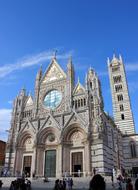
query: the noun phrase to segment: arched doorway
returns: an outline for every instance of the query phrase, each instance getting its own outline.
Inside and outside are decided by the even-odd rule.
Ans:
[[[59,165],[58,167],[59,159],[60,159],[58,155],[59,155],[59,133],[58,129],[51,127],[49,127],[42,130],[38,137],[38,145],[37,149],[38,153],[37,162],[38,162],[40,156],[39,156],[40,154],[42,159],[43,158],[42,162],[37,164],[38,173],[43,173],[44,176],[51,177],[56,177],[59,170]]]
[[[24,132],[18,136],[16,151],[15,168],[15,172],[14,172],[16,176],[23,175],[27,176],[25,177],[30,177],[32,176],[33,168],[34,151],[34,147],[33,149],[34,144],[34,140],[32,135],[27,131]]]
[[[85,131],[77,124],[73,124],[73,125],[67,127],[65,131],[64,130],[63,143],[64,141],[63,148],[63,154],[65,154],[63,160],[63,173],[68,172],[73,176],[75,177],[79,176],[83,176],[89,169],[89,155],[88,148],[87,135]],[[84,160],[87,160],[87,163],[84,162]],[[67,159],[64,159],[65,158]]]

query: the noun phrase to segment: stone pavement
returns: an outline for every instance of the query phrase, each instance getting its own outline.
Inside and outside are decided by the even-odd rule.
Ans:
[[[31,179],[30,179],[32,182],[32,190],[53,190],[54,186],[54,185],[56,178],[52,178],[48,180],[50,181],[46,183],[44,183],[42,178],[40,178],[35,180]],[[79,177],[81,178],[73,178],[73,182],[74,184],[73,189],[76,190],[88,190],[89,187],[89,183],[91,179],[91,177],[86,177],[88,178]],[[2,178],[0,178],[3,182],[3,186],[2,190],[9,190],[10,185],[11,181],[15,180],[17,178],[4,177]],[[111,178],[107,177],[105,178],[106,184],[106,190],[110,190],[114,189],[113,190],[117,189],[117,185],[115,183],[115,188],[112,187],[111,182]],[[124,185],[124,190],[125,188],[125,183]]]

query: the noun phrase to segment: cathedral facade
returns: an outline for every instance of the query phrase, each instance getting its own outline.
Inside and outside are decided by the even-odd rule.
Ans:
[[[73,64],[71,58],[69,60],[67,66],[67,72],[65,73],[58,63],[56,57],[53,57],[45,73],[42,72],[42,68],[38,71],[35,82],[35,90],[34,97],[27,95],[25,89],[22,89],[15,99],[13,107],[11,125],[7,146],[5,166],[10,171],[12,175],[16,175],[25,173],[29,176],[35,175],[37,176],[60,177],[67,173],[73,176],[87,176],[92,175],[95,171],[102,174],[109,175],[114,171],[112,169],[129,172],[133,170],[137,173],[138,159],[138,136],[135,134],[133,118],[131,109],[123,63],[121,59],[113,58],[111,62],[108,59],[108,64],[111,86],[114,114],[114,119],[107,114],[104,110],[104,106],[103,101],[100,82],[98,77],[94,70],[89,69],[85,79],[85,85],[82,85],[79,81],[75,86],[75,78]],[[113,81],[117,74],[122,77],[118,84]],[[122,89],[118,92],[113,90],[120,87],[114,87],[118,85],[122,85]],[[124,99],[120,97],[117,101],[114,99],[123,93]],[[114,71],[118,67],[121,69]]]

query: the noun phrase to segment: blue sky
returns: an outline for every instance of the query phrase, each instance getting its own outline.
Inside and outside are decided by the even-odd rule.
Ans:
[[[53,52],[56,48],[58,51],[57,57],[61,66],[66,70],[66,64],[69,56],[72,55],[77,80],[78,76],[83,85],[85,74],[90,66],[93,67],[101,79],[102,91],[104,99],[105,111],[109,112],[112,116],[112,110],[111,97],[108,74],[107,65],[106,61],[108,56],[111,60],[114,52],[117,56],[120,54],[122,55],[126,68],[129,89],[136,127],[136,131],[138,132],[138,92],[138,23],[138,1],[134,0],[75,0],[39,0],[41,1],[27,0],[22,1],[16,0],[12,1],[8,0],[1,0],[0,3],[0,93],[0,139],[7,140],[7,133],[4,131],[10,127],[10,115],[12,107],[12,102],[23,86],[25,86],[29,94],[30,91],[34,92],[34,83],[37,71],[42,63],[43,70],[44,72],[47,67]]]

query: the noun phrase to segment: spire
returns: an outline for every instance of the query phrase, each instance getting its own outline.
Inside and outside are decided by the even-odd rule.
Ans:
[[[20,96],[25,96],[26,90],[24,85],[20,91]]]
[[[107,57],[107,61],[108,67],[110,65],[110,61],[109,57]]]
[[[58,50],[54,50],[53,55],[53,59],[56,59],[57,51]]]
[[[36,79],[40,80],[42,76],[42,63],[40,67],[40,68],[37,74]]]
[[[80,82],[80,80],[78,76],[78,85]]]
[[[70,55],[69,57],[68,64],[72,64],[72,56]]]
[[[116,59],[116,56],[114,52],[113,57],[113,59]]]
[[[72,56],[70,54],[68,61],[67,67],[69,68],[73,67],[72,60]]]
[[[119,60],[116,56],[114,52],[113,57],[111,62],[115,64],[119,62]]]
[[[119,54],[119,58],[120,62],[123,62],[121,54]]]
[[[87,91],[88,89],[88,74],[86,72],[85,77],[85,85]]]

